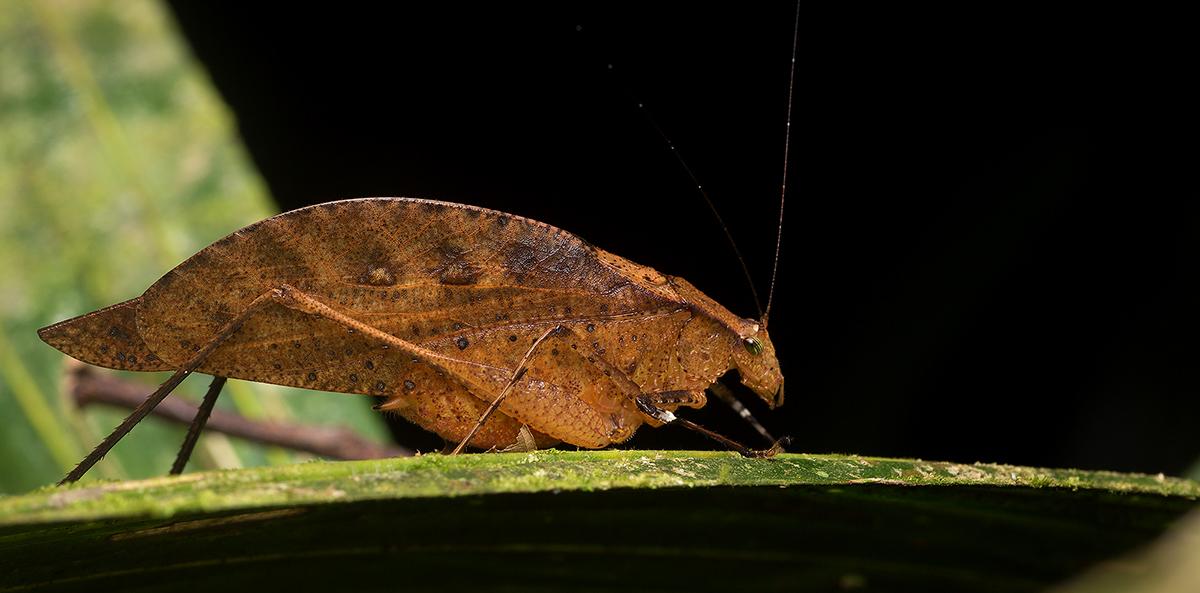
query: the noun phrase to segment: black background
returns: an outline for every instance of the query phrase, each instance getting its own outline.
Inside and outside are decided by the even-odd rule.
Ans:
[[[947,10],[816,3],[802,7],[784,255],[770,327],[787,379],[787,405],[774,412],[752,407],[774,432],[795,436],[794,450],[1180,473],[1197,458],[1196,283],[1198,216],[1193,179],[1195,127],[1183,89],[1194,73],[1170,14],[982,6]],[[790,3],[655,4],[600,2],[540,7],[301,5],[171,2],[180,26],[234,112],[250,153],[283,209],[340,198],[385,195],[428,197],[505,210],[569,229],[598,246],[690,281],[740,315],[755,316],[755,306],[729,247],[687,175],[636,104],[642,102],[679,149],[728,222],[765,300],[774,245],[794,8]],[[641,430],[632,446],[698,448],[708,444],[678,429]],[[747,442],[754,436],[719,404],[691,415]],[[425,448],[440,446],[438,439],[400,427],[401,440]]]

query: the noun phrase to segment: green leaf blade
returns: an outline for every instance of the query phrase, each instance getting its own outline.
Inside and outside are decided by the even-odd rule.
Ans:
[[[422,457],[372,461],[305,464],[204,473],[132,482],[84,484],[0,500],[0,585],[35,584],[60,591],[100,586],[157,590],[178,582],[205,583],[239,591],[271,586],[383,589],[606,590],[832,590],[869,586],[871,590],[975,591],[1035,591],[1152,539],[1197,502],[1200,483],[1154,476],[822,455],[784,455],[768,460],[747,460],[728,453],[633,451],[546,452]],[[66,567],[73,576],[54,582]]]

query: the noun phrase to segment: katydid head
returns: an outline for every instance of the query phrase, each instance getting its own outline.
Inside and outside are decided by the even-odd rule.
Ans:
[[[712,321],[712,325],[704,325],[712,339],[724,342],[721,359],[729,362],[729,369],[737,368],[743,384],[758,394],[772,409],[783,403],[783,378],[773,344],[764,324],[759,321],[739,317],[700,291],[682,277],[666,277],[669,284],[680,300],[689,304],[693,310]],[[728,358],[724,358],[724,352],[729,352]]]
[[[733,350],[733,360],[743,383],[757,394],[772,408],[782,405],[784,397],[784,379],[780,370],[774,347],[766,329],[756,322],[749,322],[745,331],[739,333],[738,339],[740,343]]]

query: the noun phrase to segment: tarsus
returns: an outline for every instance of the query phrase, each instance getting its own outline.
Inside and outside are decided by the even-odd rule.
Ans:
[[[799,0],[797,0],[788,93],[782,180],[781,184],[779,218],[776,246],[766,310],[761,317],[762,326],[766,329],[773,299],[781,250],[784,203],[786,193],[791,124],[792,115],[796,57],[798,45],[800,9]]]

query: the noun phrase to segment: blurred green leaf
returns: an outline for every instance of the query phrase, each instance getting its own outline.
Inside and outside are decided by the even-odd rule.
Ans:
[[[233,121],[158,3],[150,1],[7,1],[0,16],[0,240],[0,492],[19,492],[57,480],[122,418],[124,411],[100,410],[80,414],[60,393],[62,356],[36,338],[37,328],[136,296],[168,269],[215,239],[274,212],[266,191],[236,139]],[[379,418],[358,398],[231,382],[222,404],[249,416],[340,423],[382,440],[385,433]],[[95,470],[108,477],[142,477],[162,474],[169,467],[183,430],[149,421],[138,427]],[[254,465],[293,461],[297,456],[206,435],[194,463],[201,467]],[[205,378],[187,382],[179,392],[196,398],[203,393]],[[149,393],[162,376],[143,377]]]
[[[733,591],[817,590],[936,591],[1040,591],[1088,566],[1148,542],[1196,503],[1200,483],[1166,477],[826,455],[786,455],[756,461],[720,452],[544,451],[529,453],[432,456],[357,462],[317,463],[57,488],[0,500],[0,588],[18,586],[34,590],[175,590],[183,582],[196,589],[412,590]]]
[[[1116,559],[1105,561],[1063,586],[1055,589],[1052,593],[1194,593],[1200,590],[1200,510],[1195,510],[1174,525],[1166,535],[1160,538],[1150,547]]]

